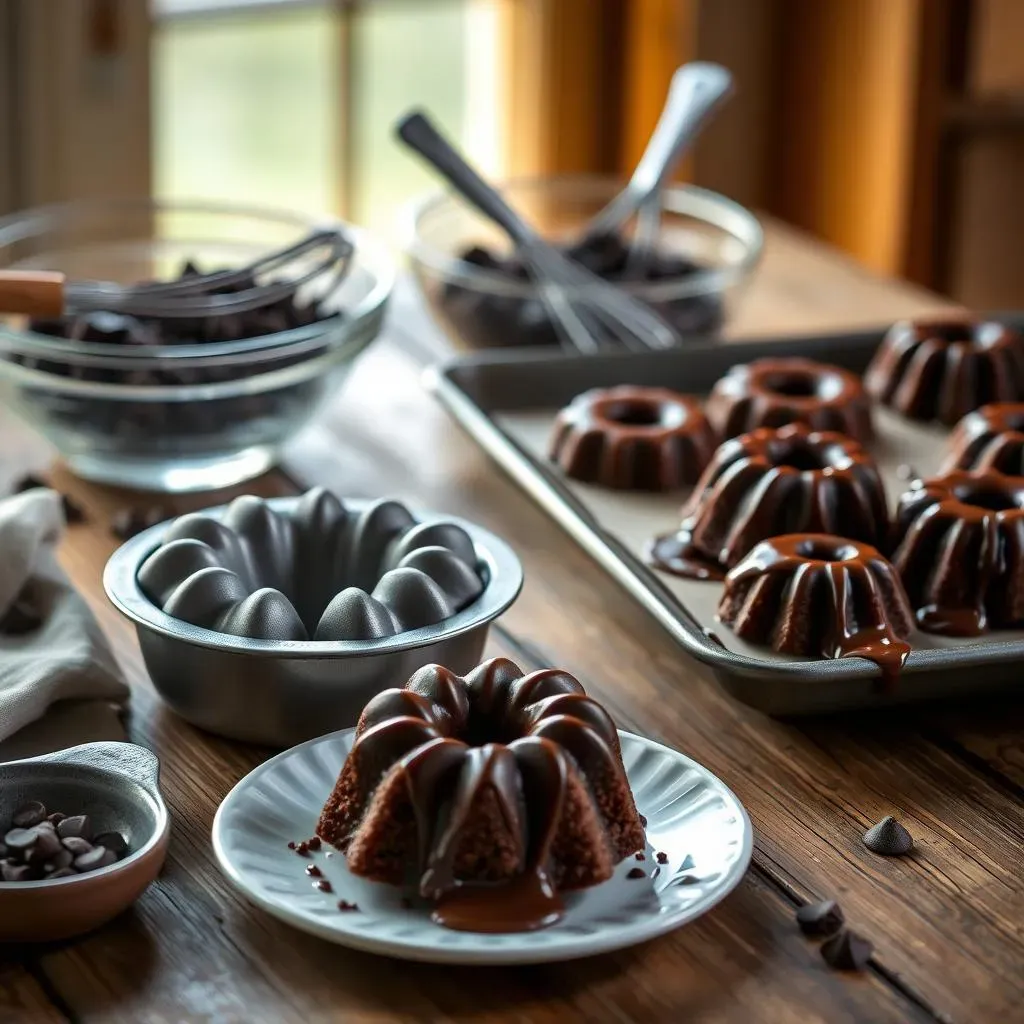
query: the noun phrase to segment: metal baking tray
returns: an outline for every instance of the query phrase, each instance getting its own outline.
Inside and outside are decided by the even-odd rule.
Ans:
[[[1003,631],[972,639],[946,638],[916,632],[909,638],[913,649],[895,689],[886,693],[879,684],[879,668],[864,659],[802,659],[743,643],[713,617],[722,583],[681,580],[652,570],[642,560],[643,546],[650,537],[678,525],[682,497],[616,492],[569,480],[544,456],[547,438],[555,412],[587,388],[627,384],[665,386],[702,396],[734,364],[771,356],[803,356],[863,372],[886,330],[720,344],[696,342],[679,350],[585,356],[524,350],[476,354],[462,357],[427,372],[427,384],[466,431],[668,631],[686,653],[705,666],[730,696],[774,715],[808,714],[958,697],[1021,686],[1024,631]],[[873,447],[892,505],[911,475],[933,474],[943,454],[947,429],[907,423],[885,408],[875,410],[879,438]],[[1024,330],[1024,313],[992,315],[1009,325]]]

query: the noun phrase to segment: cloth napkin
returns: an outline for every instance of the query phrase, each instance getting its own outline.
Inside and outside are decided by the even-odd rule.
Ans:
[[[56,702],[76,701],[63,709],[81,707],[82,699],[120,704],[126,702],[129,692],[107,642],[90,610],[58,565],[55,550],[65,528],[60,496],[52,490],[39,488],[0,501],[0,742],[43,717]],[[58,710],[54,717],[61,720],[60,737],[50,750],[83,742],[75,736],[74,716]],[[0,745],[1,760],[9,756]]]

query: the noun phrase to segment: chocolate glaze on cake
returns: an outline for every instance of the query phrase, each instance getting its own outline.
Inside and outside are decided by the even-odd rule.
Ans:
[[[768,645],[780,653],[828,658],[862,657],[879,665],[885,685],[892,686],[911,650],[906,640],[913,626],[913,616],[895,568],[873,547],[831,535],[796,534],[763,541],[728,574],[717,616],[741,638],[751,643]]]
[[[893,561],[902,578],[920,627],[929,632],[955,636],[974,636],[994,628],[1016,628],[1024,625],[1024,480],[991,471],[980,473],[957,471],[916,484],[901,497],[894,522]]]
[[[891,328],[871,362],[864,376],[865,387],[872,396],[910,419],[924,421],[936,420],[951,426],[969,412],[988,403],[1024,400],[1024,337],[996,322],[955,321],[901,321]]]
[[[665,491],[694,484],[718,443],[696,399],[667,389],[630,386],[621,386],[608,389],[594,389],[578,396],[558,414],[550,445],[550,456],[569,477],[615,489]]]
[[[558,891],[594,885],[610,877],[617,863],[645,845],[644,833],[623,768],[616,729],[609,716],[570,675],[552,668],[525,675],[511,661],[495,658],[462,678],[435,664],[416,672],[404,689],[385,690],[366,706],[357,728],[356,739],[321,816],[316,833],[346,853],[349,871],[395,885],[414,879],[421,895],[435,902],[434,920],[453,929],[486,932],[525,931],[550,925],[563,914]]]
[[[993,470],[1012,476],[1024,476],[1024,402],[1016,403],[993,403],[967,414],[960,422],[950,437],[947,457],[940,472],[945,473],[958,469],[982,471]]]
[[[834,534],[874,544],[884,544],[889,523],[884,487],[873,460],[859,443],[839,433],[814,431],[799,423],[776,429],[763,428],[726,442],[717,450],[683,510],[683,523],[677,532],[654,539],[647,555],[655,568],[694,579],[719,579],[762,539],[782,534],[810,532]]]
[[[706,404],[706,415],[720,437],[729,438],[762,427],[779,427],[789,423],[803,423],[817,430],[843,433],[862,442],[870,441],[873,434],[869,400],[857,376],[841,368],[801,358],[768,358],[734,366],[714,386]]]

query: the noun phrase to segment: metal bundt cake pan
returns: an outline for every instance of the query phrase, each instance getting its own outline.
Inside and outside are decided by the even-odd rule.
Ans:
[[[481,660],[490,622],[510,606],[522,587],[522,569],[510,547],[488,531],[461,519],[414,514],[399,501],[341,501],[320,487],[299,498],[262,499],[246,495],[223,507],[192,513],[148,529],[122,546],[107,563],[104,586],[112,603],[135,623],[146,666],[160,695],[178,714],[204,729],[237,739],[285,746],[355,723],[365,702],[382,689],[401,685],[418,668],[433,661],[466,672]]]

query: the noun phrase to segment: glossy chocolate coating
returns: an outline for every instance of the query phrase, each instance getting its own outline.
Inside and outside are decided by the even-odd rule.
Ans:
[[[1012,403],[993,403],[967,414],[959,423],[949,439],[948,454],[941,468],[940,473],[962,470],[984,471],[993,470],[1009,475],[1024,476],[1024,402]]]
[[[935,420],[951,426],[968,413],[988,403],[1024,400],[1024,338],[1002,325],[992,322],[962,321],[900,321],[891,328],[865,373],[864,382],[869,393],[878,401],[890,406],[909,419],[925,421]]]
[[[715,450],[716,440],[697,399],[670,390],[626,385],[608,389],[594,389],[578,396],[557,415],[550,445],[550,458],[559,464],[567,476],[613,489],[659,491],[673,490],[694,483]]]
[[[878,664],[884,684],[892,687],[911,649],[906,639],[913,627],[913,615],[895,569],[875,548],[840,537],[810,534],[795,534],[762,541],[727,575],[718,617],[741,638],[755,644],[767,644],[780,653],[828,658],[863,657]]]
[[[869,399],[856,375],[838,367],[801,358],[766,358],[734,366],[714,385],[706,404],[706,415],[720,437],[729,438],[762,427],[778,427],[791,423],[802,423],[816,430],[840,432],[866,444],[873,436]]]
[[[1006,476],[993,471],[974,473],[955,471],[938,478],[920,482],[901,496],[895,517],[892,560],[902,578],[920,627],[926,631],[955,636],[975,636],[994,628],[1019,628],[1024,622],[1024,479]]]
[[[888,515],[884,487],[872,458],[859,443],[839,433],[814,431],[802,424],[791,424],[778,429],[763,428],[725,442],[719,447],[683,509],[683,521],[678,531],[653,540],[648,558],[655,567],[679,575],[701,579],[719,579],[758,542],[769,537],[796,532],[832,534],[881,545],[887,537]]]
[[[435,902],[434,920],[450,928],[486,932],[526,931],[558,921],[563,909],[550,871],[551,853],[576,772],[590,767],[614,779],[628,796],[628,824],[619,838],[618,860],[644,845],[643,832],[626,783],[614,722],[573,677],[554,668],[523,675],[509,660],[495,659],[478,667],[463,679],[440,666],[428,666],[415,674],[404,689],[387,689],[366,705],[346,767],[354,766],[362,780],[400,778],[417,826],[416,874],[420,895]],[[494,797],[510,846],[504,853],[514,862],[514,872],[478,885],[459,877],[457,859],[472,814],[485,791]],[[320,820],[317,833],[344,849],[360,821],[337,822],[338,807],[331,796]],[[349,870],[360,871],[350,855]]]

